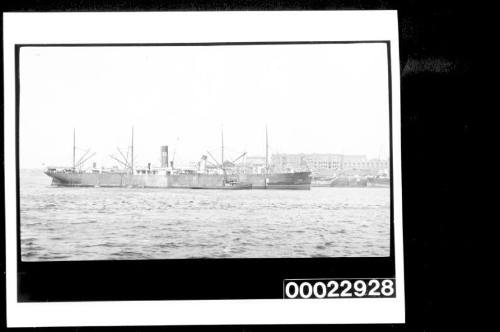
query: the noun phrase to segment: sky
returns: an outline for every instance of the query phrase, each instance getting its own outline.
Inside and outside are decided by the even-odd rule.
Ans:
[[[226,159],[231,161],[245,151],[250,156],[264,156],[266,125],[268,129],[270,153],[328,153],[361,154],[371,158],[387,158],[389,154],[389,117],[387,52],[385,44],[330,44],[322,45],[182,46],[126,47],[22,47],[20,56],[20,168],[34,168],[48,165],[69,167],[72,163],[73,128],[76,132],[77,160],[88,148],[96,155],[88,161],[108,167],[118,164],[108,155],[118,155],[117,147],[126,150],[130,144],[131,128],[134,127],[134,143],[136,165],[160,164],[160,145],[169,145],[171,158],[175,150],[175,164],[182,165],[197,161],[208,151],[220,159],[221,133],[223,127]]]

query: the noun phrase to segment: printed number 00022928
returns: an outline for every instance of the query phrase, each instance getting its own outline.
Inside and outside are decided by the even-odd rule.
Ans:
[[[374,298],[395,297],[395,279],[352,279],[318,280],[305,280],[285,280],[284,291],[284,299],[332,298],[363,298],[365,297]]]

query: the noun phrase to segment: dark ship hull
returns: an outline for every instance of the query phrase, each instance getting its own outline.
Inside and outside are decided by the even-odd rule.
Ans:
[[[229,189],[230,186],[224,185],[225,181],[225,176],[216,174],[171,174],[166,175],[152,174],[137,174],[106,172],[92,173],[56,171],[49,170],[44,173],[53,179],[52,184],[58,186],[83,187],[126,187],[149,188],[175,188],[208,189]],[[233,189],[280,189],[309,190],[311,185],[311,179],[310,172],[299,172],[295,173],[249,174],[230,175],[237,184]]]
[[[372,177],[368,178],[368,186],[373,187],[389,187],[390,185],[390,179],[387,177]]]

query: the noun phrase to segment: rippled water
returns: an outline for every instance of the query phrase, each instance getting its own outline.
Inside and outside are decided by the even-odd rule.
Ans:
[[[389,188],[313,188],[309,191],[267,190],[232,191],[172,189],[80,188],[59,188],[50,186],[50,179],[39,170],[21,171],[21,237],[22,257],[23,261],[59,260],[144,259],[195,258],[331,257],[348,256],[389,256],[390,222]]]

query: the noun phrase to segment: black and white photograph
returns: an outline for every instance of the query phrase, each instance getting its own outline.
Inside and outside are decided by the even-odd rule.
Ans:
[[[289,313],[317,300],[318,313],[342,306],[343,314],[324,318],[323,322],[398,322],[404,319],[401,232],[401,184],[399,138],[399,71],[396,16],[394,11],[363,13],[217,13],[13,14],[6,18],[7,27],[4,47],[12,46],[6,59],[10,84],[6,89],[6,135],[13,143],[6,147],[6,174],[15,174],[5,185],[16,194],[14,204],[6,203],[7,238],[7,264],[17,269],[17,291],[10,292],[16,326],[26,326],[20,316],[25,304],[68,303],[68,308],[96,303],[89,312],[106,312],[112,303],[134,305],[128,301],[153,301],[142,305],[166,305],[179,315],[152,319],[157,311],[117,319],[116,312],[100,319],[78,320],[79,325],[106,324],[190,324],[186,304],[214,300],[227,309],[236,299],[240,307],[264,304],[253,316],[233,305],[233,317],[220,313],[192,318],[196,323],[259,322],[288,322],[286,313],[269,316],[264,311],[290,301]],[[28,326],[53,326],[58,319],[66,326],[73,324],[65,317],[55,319],[50,306],[45,305],[46,315],[30,315]],[[382,300],[387,305],[358,318],[347,302],[377,307]],[[312,23],[305,30],[292,27],[297,20]],[[116,23],[116,30],[98,30],[103,24]],[[313,318],[295,317],[292,322],[310,322]],[[134,30],[126,24],[131,21],[144,24]],[[30,28],[21,31],[14,28],[29,21]],[[67,22],[68,31],[53,31]],[[94,27],[78,30],[92,20]],[[286,29],[271,29],[278,22]],[[208,285],[195,281],[201,276]]]
[[[21,258],[26,261],[116,259],[334,257],[390,256],[390,196],[388,66],[386,43],[327,44],[269,44],[101,47],[22,47],[19,54],[21,95],[19,121],[20,167]]]

